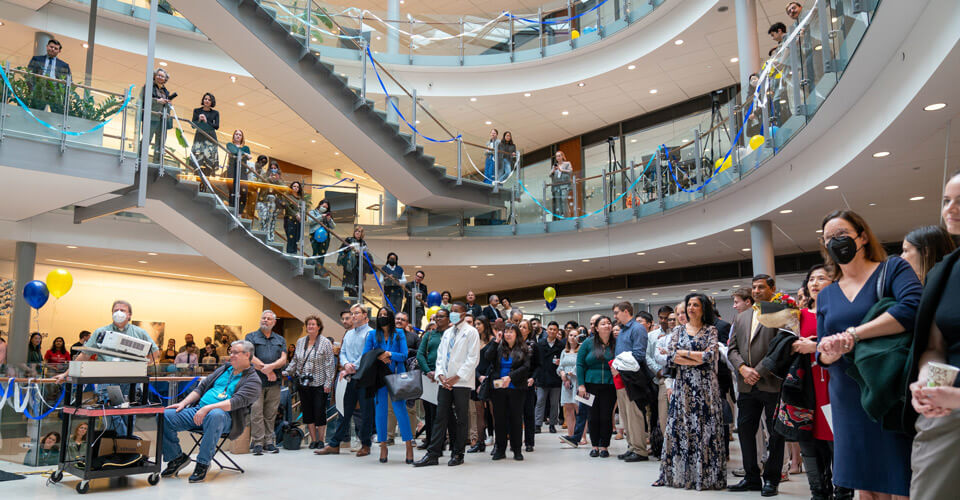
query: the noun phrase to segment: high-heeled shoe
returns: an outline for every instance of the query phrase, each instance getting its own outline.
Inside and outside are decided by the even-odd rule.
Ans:
[[[406,464],[414,464],[414,456],[413,441],[406,441],[406,455],[405,460]]]
[[[388,448],[387,443],[383,442],[385,443],[380,443],[380,455],[379,459],[380,463],[387,463],[388,459]]]

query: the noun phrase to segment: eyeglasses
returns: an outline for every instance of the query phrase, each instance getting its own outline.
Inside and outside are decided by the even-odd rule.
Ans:
[[[859,234],[853,235],[846,229],[841,229],[836,232],[828,235],[824,234],[818,238],[821,243],[825,244],[831,240],[843,237],[852,237],[859,236]]]

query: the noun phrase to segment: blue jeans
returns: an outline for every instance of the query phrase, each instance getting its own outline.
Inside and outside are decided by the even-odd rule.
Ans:
[[[494,159],[492,153],[485,156],[484,173],[485,179],[482,181],[487,184],[492,184],[496,174],[495,171],[495,164]]]
[[[203,435],[196,460],[198,464],[209,465],[215,449],[216,444],[222,435],[231,429],[232,421],[229,413],[221,409],[212,409],[204,418],[201,426],[197,426],[194,421],[194,417],[200,407],[196,406],[185,408],[178,413],[173,409],[165,409],[164,414],[163,443],[162,453],[164,461],[170,461],[178,457],[183,453],[179,443],[178,431],[202,431]]]
[[[589,417],[591,407],[581,403],[579,403],[573,435],[571,439],[578,443],[582,440],[585,427]]]
[[[388,391],[386,386],[379,389],[375,397],[375,413],[378,442],[386,442],[388,438],[387,419],[388,421],[388,404],[392,404],[399,428],[402,439],[405,442],[413,439],[408,413],[407,413],[405,401],[392,401],[389,396]]]
[[[115,416],[105,417],[105,428],[115,430],[118,436],[124,436],[128,435],[125,417],[114,415]],[[107,392],[107,387],[112,386],[118,386],[125,398],[129,396],[130,388],[130,384],[96,384],[96,393],[99,399],[106,404],[109,400]]]
[[[359,437],[363,446],[371,446],[372,429],[374,417],[374,409],[373,402],[370,398],[366,397],[366,388],[357,388],[356,381],[351,379],[345,390],[343,406],[345,413],[337,430],[333,437],[329,440],[328,445],[335,448],[342,442],[348,439],[349,422],[354,414],[355,408],[359,401],[361,416],[361,423]]]

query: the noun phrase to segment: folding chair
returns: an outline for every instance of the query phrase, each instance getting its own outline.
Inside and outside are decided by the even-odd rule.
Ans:
[[[215,451],[211,459],[221,470],[231,470],[236,471],[242,474],[244,471],[222,448],[229,437],[229,433],[223,433],[220,437],[216,445]],[[189,431],[190,436],[195,443],[187,455],[192,456],[194,451],[200,446],[200,442],[203,436],[203,431],[198,429]],[[225,466],[216,459],[218,455],[233,465],[231,466]],[[192,461],[196,462],[196,460],[191,458]]]

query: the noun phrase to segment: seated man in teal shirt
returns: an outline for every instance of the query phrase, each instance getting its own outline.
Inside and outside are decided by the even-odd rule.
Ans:
[[[203,431],[196,461],[197,465],[189,479],[191,483],[203,481],[218,441],[223,434],[230,430],[230,438],[236,438],[243,432],[245,419],[250,407],[260,395],[261,386],[260,379],[251,363],[254,350],[253,344],[245,340],[239,340],[232,343],[230,349],[230,363],[222,366],[204,379],[183,401],[167,407],[164,413],[163,440],[163,458],[169,461],[161,475],[165,477],[174,476],[190,462],[190,457],[182,452],[178,435],[178,431]]]

